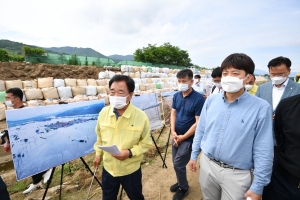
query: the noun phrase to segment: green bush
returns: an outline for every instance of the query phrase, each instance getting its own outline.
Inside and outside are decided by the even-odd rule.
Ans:
[[[9,56],[7,52],[5,50],[1,49],[0,50],[0,61],[3,62],[8,62],[9,60]]]

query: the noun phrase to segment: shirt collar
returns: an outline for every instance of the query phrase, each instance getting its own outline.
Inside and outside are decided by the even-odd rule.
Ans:
[[[231,103],[236,102],[238,103],[242,101],[248,97],[248,95],[250,95],[246,89],[245,88],[243,94],[233,101],[233,102]],[[225,102],[227,102],[230,103],[226,100],[225,95],[225,91],[222,91],[222,95],[221,95],[224,101]]]
[[[284,88],[287,86],[289,79],[288,77],[287,80],[282,84],[280,88],[277,89]],[[277,88],[274,83],[273,86],[274,87],[276,87]]]
[[[131,102],[129,102],[129,106],[127,107],[125,111],[121,116],[125,117],[126,118],[130,118],[133,108],[133,104],[132,106]],[[117,108],[116,110],[113,106],[110,106],[109,116],[114,116],[115,114],[116,111],[117,113]]]
[[[184,98],[189,97],[194,91],[193,87],[192,90],[187,96],[183,97],[183,93],[181,91],[181,96]]]

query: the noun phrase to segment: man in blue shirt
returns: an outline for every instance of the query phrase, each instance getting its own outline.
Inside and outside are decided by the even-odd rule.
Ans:
[[[193,143],[191,159],[189,164],[191,171],[196,172],[196,163],[197,157],[202,149],[200,160],[200,183],[204,199],[212,199],[216,200],[221,199],[244,199],[249,197],[253,200],[260,200],[263,189],[270,181],[270,177],[272,172],[273,152],[272,123],[272,110],[270,105],[265,101],[250,94],[245,90],[244,86],[249,80],[249,74],[253,74],[255,66],[251,58],[244,54],[232,54],[225,59],[221,65],[222,75],[221,83],[224,92],[209,97],[204,104],[199,123],[197,127]],[[252,168],[254,175],[253,183],[251,174]]]
[[[171,116],[171,131],[173,139],[172,142],[173,145],[172,150],[172,157],[175,173],[176,173],[177,183],[176,183],[170,187],[170,191],[176,192],[173,197],[173,200],[180,200],[184,198],[188,193],[189,189],[186,173],[186,166],[190,160],[192,144],[195,132],[201,111],[205,100],[203,96],[192,88],[193,82],[193,72],[188,69],[184,69],[177,73],[178,84],[178,88],[179,92],[176,93],[173,98]]]
[[[199,75],[195,75],[194,78],[194,82],[193,86],[192,86],[194,90],[203,95],[205,94],[205,89],[204,85],[201,81],[201,76]]]

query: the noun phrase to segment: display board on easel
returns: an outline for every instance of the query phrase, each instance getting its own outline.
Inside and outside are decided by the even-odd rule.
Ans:
[[[100,100],[90,101],[67,104],[49,106],[31,107],[6,111],[7,125],[10,138],[14,167],[16,171],[17,181],[46,170],[70,161],[91,153],[94,151],[93,146],[96,140],[95,128],[98,115],[101,110],[104,106],[104,101]]]

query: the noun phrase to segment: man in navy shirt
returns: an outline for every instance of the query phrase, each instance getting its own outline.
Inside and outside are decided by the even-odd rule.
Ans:
[[[195,132],[204,101],[205,101],[202,95],[194,90],[192,87],[193,83],[193,72],[188,69],[184,69],[177,73],[178,84],[178,88],[179,92],[174,95],[173,99],[171,115],[171,131],[173,139],[172,144],[173,144],[172,151],[172,158],[175,172],[176,174],[177,182],[169,188],[172,192],[176,192],[173,197],[173,200],[179,200],[184,198],[188,194],[189,188],[186,173],[186,166],[188,163],[191,155],[192,145],[193,140]]]

